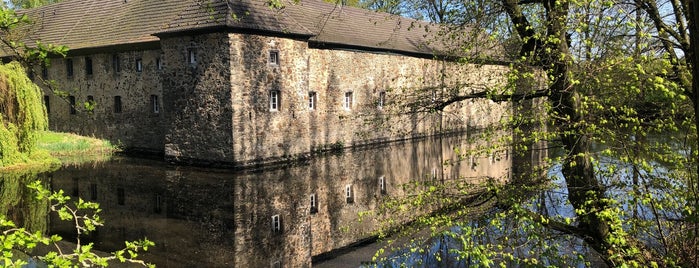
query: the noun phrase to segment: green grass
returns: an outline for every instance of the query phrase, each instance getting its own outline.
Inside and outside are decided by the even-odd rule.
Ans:
[[[100,139],[82,136],[70,133],[53,132],[49,131],[44,131],[40,133],[37,145],[39,149],[48,151],[50,155],[61,158],[66,157],[96,156],[109,155],[118,150],[116,146],[112,145],[109,141]]]

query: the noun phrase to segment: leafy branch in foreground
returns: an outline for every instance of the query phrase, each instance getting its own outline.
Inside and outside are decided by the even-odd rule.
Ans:
[[[80,240],[80,236],[95,230],[98,226],[102,226],[103,222],[99,216],[101,210],[98,203],[87,202],[79,198],[78,201],[70,203],[71,198],[65,195],[62,190],[52,192],[44,187],[40,181],[36,181],[27,186],[37,192],[37,199],[41,200],[45,199],[50,202],[50,211],[58,213],[61,220],[74,222],[77,233],[77,242],[72,251],[67,251],[58,243],[63,239],[57,235],[46,237],[40,232],[31,232],[23,228],[19,228],[12,222],[0,217],[0,227],[5,229],[0,236],[0,243],[2,243],[2,254],[0,260],[4,266],[19,267],[28,264],[17,251],[30,252],[40,244],[52,245],[54,249],[45,255],[36,258],[52,267],[73,267],[77,266],[84,267],[107,267],[111,261],[127,262],[147,267],[155,267],[153,265],[137,259],[139,252],[148,250],[148,248],[154,246],[153,242],[146,239],[135,241],[125,241],[125,248],[114,252],[110,255],[102,256],[94,252],[92,243],[83,245]]]

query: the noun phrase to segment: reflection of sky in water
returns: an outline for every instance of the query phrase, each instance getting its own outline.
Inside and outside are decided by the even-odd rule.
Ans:
[[[451,227],[449,233],[416,240],[421,242],[409,244],[387,256],[387,260],[377,263],[378,267],[400,267],[402,263],[408,267],[466,267],[481,262],[476,259],[465,258],[457,252],[462,246],[460,235],[465,235],[474,240],[474,245],[502,245],[502,251],[523,258],[537,258],[538,264],[559,266],[563,264],[569,267],[582,267],[602,265],[596,254],[583,243],[581,239],[549,230],[533,230],[537,232],[543,232],[549,239],[539,242],[551,246],[558,245],[548,252],[541,251],[537,242],[527,241],[532,237],[526,232],[527,226],[519,226],[514,220],[502,219],[500,229],[488,224],[500,210],[494,209],[480,218],[467,221],[463,223],[470,231],[465,233],[460,226]],[[617,202],[624,212],[623,218],[627,221],[635,219],[645,220],[654,219],[651,205],[634,199],[636,195],[631,194],[635,187],[643,187],[641,191],[650,193],[656,201],[672,197],[662,190],[666,187],[682,188],[683,184],[676,180],[667,179],[671,176],[667,168],[657,163],[651,163],[653,172],[639,171],[634,179],[634,167],[630,164],[606,157],[601,159],[599,166],[600,181],[607,187],[606,195]],[[520,205],[529,210],[565,222],[566,217],[571,219],[574,226],[575,211],[568,199],[568,191],[562,172],[561,163],[552,165],[547,174],[550,179],[550,187],[533,194],[528,202]],[[657,245],[649,233],[638,233],[637,237],[652,246]],[[661,212],[668,218],[676,218],[682,216],[679,211],[666,210]],[[496,263],[504,260],[508,267],[521,265],[491,256]],[[539,254],[552,253],[562,259],[552,259]],[[476,235],[472,234],[472,228],[479,228],[483,231]],[[658,178],[665,183],[655,188],[649,186],[658,184]],[[577,253],[585,257],[584,261],[577,259]],[[650,227],[649,232],[658,232],[657,228]],[[507,236],[509,243],[502,243]],[[511,245],[521,245],[516,248]]]

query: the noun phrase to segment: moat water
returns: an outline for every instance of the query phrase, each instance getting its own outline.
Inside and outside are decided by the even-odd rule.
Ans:
[[[386,198],[407,194],[403,185],[417,181],[449,180],[459,178],[477,183],[486,179],[507,182],[512,175],[513,160],[509,149],[501,149],[490,154],[464,158],[463,152],[476,149],[485,142],[475,143],[465,135],[398,142],[320,155],[309,160],[282,167],[241,171],[175,166],[155,160],[114,156],[111,160],[64,167],[50,173],[6,176],[2,183],[3,212],[12,220],[23,222],[31,228],[58,234],[70,241],[75,232],[72,224],[61,220],[40,204],[31,201],[31,193],[21,185],[40,177],[54,191],[61,189],[70,196],[100,203],[105,225],[83,239],[95,243],[97,250],[109,252],[123,247],[123,241],[145,238],[155,242],[156,246],[139,257],[160,267],[288,267],[311,266],[315,260],[333,258],[338,250],[346,249],[371,239],[383,220],[392,216],[386,215],[368,220],[360,218],[359,213],[378,209]],[[369,261],[373,252],[366,250],[340,262],[351,268]],[[405,218],[393,220],[410,221]]]

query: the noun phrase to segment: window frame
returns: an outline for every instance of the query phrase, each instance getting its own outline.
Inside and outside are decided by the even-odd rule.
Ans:
[[[353,185],[351,184],[347,184],[345,187],[345,194],[346,202],[347,204],[351,204],[355,202],[354,197]]]
[[[311,91],[308,96],[309,98],[309,107],[308,105],[309,110],[316,110],[317,108],[317,92],[313,91]]]
[[[275,90],[270,90],[268,94],[269,106],[269,110],[273,112],[278,112],[281,108],[281,91],[277,89],[273,89]]]
[[[150,94],[151,111],[155,114],[159,114],[160,110],[159,96],[155,94],[152,94],[151,96]]]
[[[93,74],[93,62],[91,57],[85,57],[85,72],[86,76],[92,76]]]
[[[50,114],[51,110],[50,100],[50,96],[48,95],[44,95],[44,103],[47,115],[48,114]]]
[[[118,114],[122,113],[122,99],[120,95],[116,95],[113,99],[114,100],[113,103],[114,108],[113,111],[114,113]]]
[[[187,51],[187,62],[188,64],[193,66],[197,64],[197,56],[196,49],[194,48],[188,48]]]
[[[68,78],[73,78],[74,76],[74,68],[73,59],[71,58],[66,58],[65,61],[66,70],[66,74]]]
[[[380,192],[383,196],[384,195],[387,193],[386,185],[386,181],[385,176],[380,176],[379,179],[379,186]]]
[[[309,195],[310,201],[310,213],[312,214],[316,214],[318,211],[318,204],[317,195],[314,193],[313,193]]]
[[[281,216],[278,214],[276,214],[271,216],[272,231],[276,233],[278,233],[282,232],[282,227]]]
[[[137,58],[135,62],[136,68],[136,72],[140,73],[143,72],[143,62],[142,58]]]
[[[377,108],[382,111],[385,105],[386,93],[385,91],[380,91],[379,94],[377,104]]]
[[[112,66],[115,73],[120,73],[121,71],[121,69],[120,58],[118,54],[113,54],[112,57]]]
[[[343,108],[348,111],[352,110],[352,108],[354,100],[353,92],[351,91],[345,91],[343,95]]]
[[[49,74],[48,67],[47,68],[46,64],[42,64],[42,77],[44,80],[48,79]]]
[[[76,103],[76,99],[75,96],[70,95],[69,97],[68,95],[69,105],[69,112],[71,115],[75,115],[77,112],[76,108],[75,107]]]
[[[268,55],[268,59],[267,61],[269,66],[280,66],[280,55],[279,50],[276,50],[272,49],[274,50],[269,50]]]

